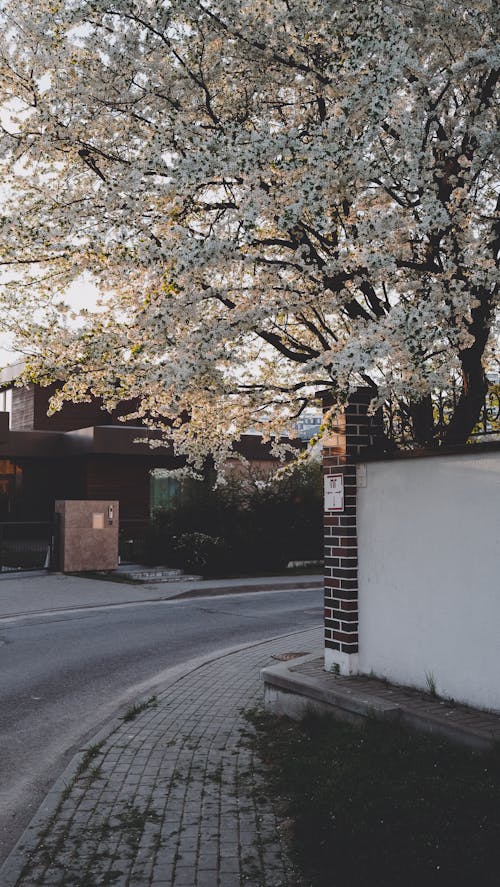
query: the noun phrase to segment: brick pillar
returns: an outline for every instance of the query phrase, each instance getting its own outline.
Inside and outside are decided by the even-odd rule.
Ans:
[[[357,494],[356,460],[370,443],[372,418],[366,413],[373,393],[368,388],[359,390],[352,394],[344,411],[333,424],[332,430],[325,435],[323,446],[323,459],[325,486],[329,475],[343,475],[344,499],[342,511],[327,511],[325,502],[324,524],[325,548],[325,669],[329,671],[334,669],[341,674],[355,674],[358,670],[358,557],[356,508]]]

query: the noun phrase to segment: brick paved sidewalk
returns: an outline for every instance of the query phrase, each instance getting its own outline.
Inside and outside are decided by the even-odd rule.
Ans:
[[[266,795],[252,751],[241,735],[248,727],[242,712],[261,703],[263,696],[259,670],[273,661],[270,655],[293,650],[309,651],[322,640],[319,628],[250,647],[208,663],[176,680],[131,721],[124,721],[101,742],[89,747],[61,793],[61,787],[48,805],[27,830],[7,868],[12,876],[2,887],[189,887],[290,887],[297,884],[282,840],[275,813]]]

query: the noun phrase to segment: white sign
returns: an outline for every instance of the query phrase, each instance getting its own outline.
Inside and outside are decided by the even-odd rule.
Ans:
[[[344,509],[344,482],[343,473],[324,476],[324,489],[325,511],[330,512],[342,512]]]
[[[359,464],[356,466],[357,484],[357,488],[363,488],[367,486],[367,464]]]

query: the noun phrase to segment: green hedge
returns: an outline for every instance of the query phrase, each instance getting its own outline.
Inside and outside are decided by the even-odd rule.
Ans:
[[[145,560],[151,564],[167,563],[207,575],[217,575],[282,570],[290,560],[318,560],[322,558],[323,543],[322,520],[322,474],[320,465],[312,463],[297,466],[272,479],[264,480],[256,474],[230,478],[225,485],[215,488],[210,481],[185,480],[169,507],[157,511],[145,544]]]

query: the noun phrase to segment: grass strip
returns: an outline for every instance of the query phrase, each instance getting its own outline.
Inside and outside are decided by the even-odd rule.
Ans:
[[[254,729],[248,735],[263,764],[269,791],[288,826],[292,857],[310,887],[367,887],[420,887],[469,886],[475,882],[487,887],[500,884],[500,748],[479,754],[432,736],[411,732],[398,725],[369,720],[362,729],[337,721],[330,716],[309,715],[302,723],[260,712],[246,713]]]

